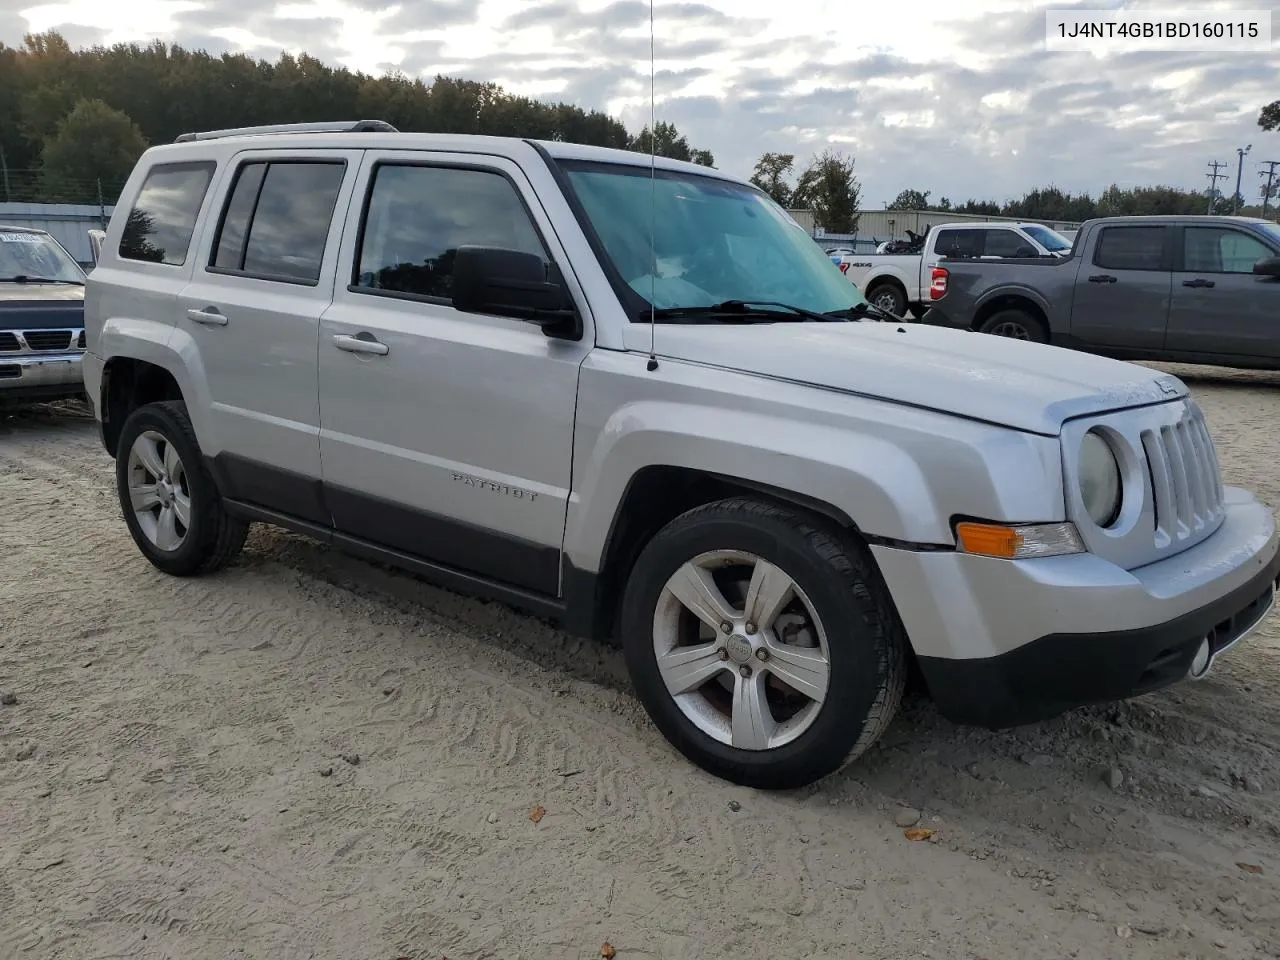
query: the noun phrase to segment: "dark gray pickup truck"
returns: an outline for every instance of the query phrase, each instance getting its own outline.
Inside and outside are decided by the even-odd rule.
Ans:
[[[1159,360],[1266,369],[1280,368],[1280,225],[1256,218],[1197,216],[1096,218],[1083,224],[1066,259],[944,260],[933,270],[930,307],[922,322],[1060,345],[1126,360]]]
[[[0,225],[0,409],[32,403],[79,398],[84,395],[82,360],[85,348],[83,310],[85,274],[74,259],[50,234],[34,228]]]

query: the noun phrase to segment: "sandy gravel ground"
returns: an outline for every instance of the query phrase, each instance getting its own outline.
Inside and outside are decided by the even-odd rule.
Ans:
[[[92,958],[422,960],[477,958],[595,958],[607,941],[621,958],[1083,958],[1280,957],[1280,620],[1273,620],[1204,682],[1001,735],[950,726],[917,697],[875,751],[843,776],[801,794],[769,795],[732,787],[702,774],[667,748],[631,696],[618,652],[570,638],[502,607],[465,600],[277,531],[257,530],[238,566],[200,582],[168,579],[142,561],[117,514],[109,464],[82,412],[47,408],[0,421],[0,684],[17,702],[0,708],[0,958]],[[1280,376],[1174,368],[1191,383],[1215,428],[1229,481],[1249,485],[1280,507]],[[904,839],[904,806],[937,831],[933,843]]]

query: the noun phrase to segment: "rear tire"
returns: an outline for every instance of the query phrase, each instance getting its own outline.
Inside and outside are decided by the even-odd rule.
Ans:
[[[644,548],[631,571],[623,596],[621,634],[628,670],[643,705],[660,731],[681,754],[712,774],[736,784],[765,789],[793,789],[813,783],[855,760],[883,734],[899,707],[906,679],[906,638],[888,592],[865,545],[834,525],[803,513],[748,498],[732,498],[696,508],[668,523]]]
[[[146,404],[133,411],[122,426],[115,458],[118,496],[127,527],[140,550],[153,566],[173,576],[189,576],[213,572],[228,564],[242,549],[250,524],[227,513],[215,483],[207,468],[183,403],[177,400]]]
[[[868,291],[864,298],[871,304],[901,317],[905,315],[908,306],[905,292],[894,283],[882,282],[873,285]]]
[[[1048,332],[1043,322],[1037,317],[1024,310],[1015,308],[997,311],[980,326],[980,332],[1038,343],[1048,343]]]

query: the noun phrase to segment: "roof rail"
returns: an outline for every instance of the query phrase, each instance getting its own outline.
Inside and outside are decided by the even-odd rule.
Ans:
[[[184,133],[175,138],[175,143],[190,142],[240,136],[249,136],[294,133],[399,132],[394,126],[382,120],[360,120],[358,121],[330,121],[266,125]]]

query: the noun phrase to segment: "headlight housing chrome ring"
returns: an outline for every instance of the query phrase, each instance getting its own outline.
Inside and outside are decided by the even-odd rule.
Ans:
[[[1123,505],[1123,488],[1120,464],[1114,449],[1102,433],[1096,430],[1089,430],[1084,436],[1081,442],[1078,476],[1080,496],[1089,517],[1099,528],[1106,529],[1114,525],[1118,519]]]

